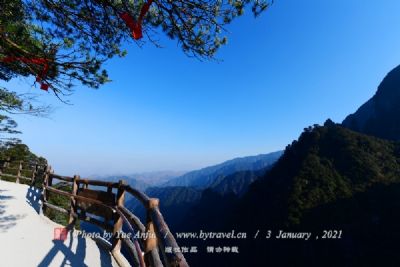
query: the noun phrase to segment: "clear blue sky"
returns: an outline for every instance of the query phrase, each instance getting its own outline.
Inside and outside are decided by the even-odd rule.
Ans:
[[[229,42],[217,55],[223,62],[202,62],[185,56],[173,41],[162,40],[165,49],[158,49],[149,44],[140,49],[135,45],[129,45],[129,55],[122,59],[114,59],[106,64],[113,82],[104,86],[99,91],[77,86],[75,95],[68,99],[75,105],[67,106],[40,91],[44,102],[54,104],[55,110],[49,119],[20,116],[16,118],[23,133],[20,137],[34,152],[47,158],[58,173],[69,175],[77,173],[82,175],[124,173],[161,170],[188,170],[214,164],[234,157],[265,153],[281,149],[298,137],[304,127],[317,123],[322,124],[328,117],[339,123],[350,113],[374,94],[377,86],[387,72],[400,63],[400,0],[375,1],[355,0],[326,1],[314,0],[294,1],[276,0],[273,7],[256,20],[249,14],[234,22],[230,27]],[[38,92],[22,81],[13,81],[20,91]]]

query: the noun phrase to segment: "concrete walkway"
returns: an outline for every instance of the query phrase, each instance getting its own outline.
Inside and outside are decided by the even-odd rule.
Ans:
[[[41,267],[50,266],[94,266],[99,267],[118,266],[111,255],[90,238],[84,238],[70,232],[67,239],[63,241],[54,240],[54,229],[61,226],[53,222],[46,217],[39,215],[40,201],[40,192],[26,185],[17,184],[3,181],[0,181],[0,265],[10,267],[22,267],[37,266]]]

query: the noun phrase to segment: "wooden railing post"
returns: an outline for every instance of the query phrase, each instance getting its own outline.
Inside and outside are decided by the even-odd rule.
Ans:
[[[120,237],[119,235],[122,229],[123,221],[121,217],[118,213],[114,213],[115,216],[113,230],[112,251],[114,253],[119,253],[121,248],[121,242]],[[125,194],[125,185],[126,185],[125,181],[121,180],[120,179],[119,183],[117,195],[116,200],[116,205],[119,206],[123,207],[124,206]]]
[[[5,161],[4,162],[0,170],[0,181],[2,179],[1,176],[3,172],[4,172],[7,167],[7,160]]]
[[[51,168],[49,165],[46,165],[44,173],[43,181],[42,186],[42,201],[41,210],[41,214],[44,214],[46,210],[46,208],[45,204],[48,200],[48,190],[46,189],[48,185],[49,176]]]
[[[16,183],[19,184],[20,182],[21,173],[22,169],[22,161],[19,161],[19,164],[17,172]]]
[[[146,239],[144,244],[145,260],[146,266],[156,267],[161,266],[163,266],[160,259],[158,251],[158,242],[155,230],[155,226],[150,214],[151,210],[159,207],[159,199],[154,198],[150,198],[148,202],[147,209],[147,216],[146,229],[147,239]]]
[[[73,196],[71,196],[70,199],[70,206],[69,223],[69,227],[73,228],[75,224],[76,220],[77,210],[77,205],[76,200],[74,197],[72,197],[77,195],[78,186],[78,182],[77,181],[81,178],[77,175],[74,175],[72,185],[72,189],[71,193]]]
[[[10,162],[11,158],[9,156],[6,160],[5,164],[4,162],[4,167],[5,169],[9,167]]]
[[[35,186],[34,185],[36,181],[36,177],[38,172],[38,164],[35,164],[35,166],[32,172],[31,182],[31,186]]]
[[[53,178],[50,174],[54,174],[54,171],[50,165],[49,167],[49,171],[48,182],[48,186],[52,186]]]
[[[44,173],[43,181],[42,200],[42,206],[41,213],[44,214],[46,210],[46,207],[45,202],[46,204],[49,198],[49,190],[47,190],[47,187],[50,185],[49,180],[51,180],[50,174],[51,170],[51,166],[50,165],[46,165]]]

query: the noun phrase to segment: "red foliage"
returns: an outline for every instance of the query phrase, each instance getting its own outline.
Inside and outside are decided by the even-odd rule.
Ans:
[[[131,15],[129,13],[125,12],[119,14],[119,16],[125,23],[128,26],[132,33],[132,35],[135,40],[139,40],[143,37],[142,30],[142,24],[143,20],[149,9],[153,1],[152,0],[148,0],[142,7],[137,21],[135,21]]]
[[[40,83],[41,84],[40,89],[47,91],[48,91],[49,85],[42,82],[42,79],[44,79],[47,73],[49,68],[47,59],[41,58],[35,58],[31,59],[23,57],[19,57],[7,56],[9,57],[5,57],[2,61],[5,63],[11,63],[15,61],[20,61],[24,63],[30,64],[43,65],[43,69],[41,73],[37,74],[36,81]]]

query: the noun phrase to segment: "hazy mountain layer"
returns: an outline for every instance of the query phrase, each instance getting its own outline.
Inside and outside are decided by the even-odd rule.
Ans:
[[[282,151],[272,153],[233,159],[214,166],[207,167],[200,170],[193,171],[171,180],[164,184],[163,186],[191,186],[201,188],[207,188],[211,186],[215,181],[218,178],[224,177],[239,171],[249,171],[260,170],[270,166],[277,161],[282,154]]]

